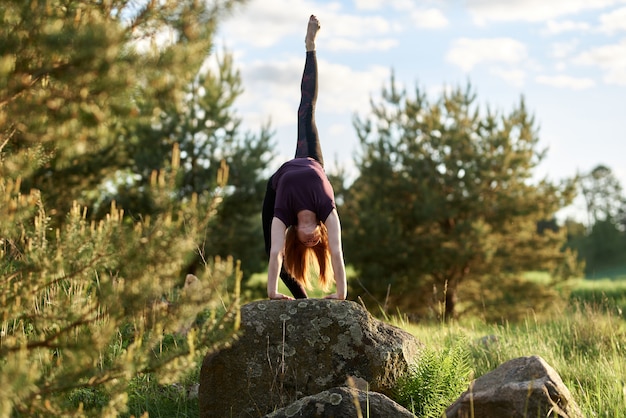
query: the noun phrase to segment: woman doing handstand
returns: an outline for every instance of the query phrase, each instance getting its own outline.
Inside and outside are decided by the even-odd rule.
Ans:
[[[315,47],[315,38],[320,27],[318,19],[312,15],[309,19],[305,41],[306,49],[306,58],[301,87],[301,100],[298,110],[298,132],[295,158],[283,164],[269,180],[263,205],[262,218],[266,250],[269,256],[267,292],[270,299],[294,299],[278,292],[278,276],[296,298],[307,298],[309,265],[315,261],[319,268],[319,280],[324,290],[329,286],[330,276],[334,275],[337,292],[325,298],[345,300],[347,291],[345,269],[341,240],[341,227],[334,200],[334,192],[324,171],[324,164],[314,117],[314,110],[317,97],[317,65]]]

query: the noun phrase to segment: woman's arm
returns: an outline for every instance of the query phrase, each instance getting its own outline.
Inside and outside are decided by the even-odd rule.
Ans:
[[[347,296],[347,287],[345,267],[343,255],[341,236],[341,227],[339,217],[337,212],[334,208],[333,210],[326,220],[325,223],[328,233],[329,246],[332,266],[334,273],[336,285],[336,293],[327,296],[328,299],[336,299],[345,300]]]
[[[286,226],[279,218],[273,217],[271,225],[271,245],[269,255],[269,257],[267,291],[269,299],[293,299],[292,297],[279,293],[278,292],[278,279],[283,259],[283,250],[285,239]]]

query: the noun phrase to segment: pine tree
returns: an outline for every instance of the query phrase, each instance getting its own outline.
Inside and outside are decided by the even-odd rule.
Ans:
[[[617,275],[623,269],[626,256],[626,239],[624,217],[626,210],[626,199],[621,185],[608,166],[598,165],[589,172],[580,176],[579,183],[580,192],[586,203],[587,217],[587,226],[570,220],[568,224],[569,235],[568,247],[576,250],[580,259],[585,262],[585,272],[588,277],[601,277]]]
[[[119,416],[126,408],[128,382],[137,375],[151,373],[166,383],[190,369],[198,359],[196,348],[204,350],[229,337],[236,327],[237,294],[226,292],[241,276],[232,258],[215,258],[206,254],[207,268],[198,281],[190,280],[184,288],[181,273],[214,219],[226,189],[227,165],[221,164],[212,171],[215,187],[179,195],[186,167],[181,163],[181,145],[176,141],[158,145],[168,148],[143,175],[142,191],[150,211],[129,214],[114,201],[106,202],[99,218],[92,214],[95,206],[120,179],[135,180],[138,154],[133,147],[146,139],[142,134],[160,123],[164,109],[179,111],[186,104],[189,81],[194,79],[211,50],[212,36],[220,16],[238,1],[216,0],[212,3],[190,0],[88,2],[73,0],[41,0],[30,2],[7,0],[0,4],[0,293],[0,384],[3,389],[0,416],[66,416],[80,408],[69,395],[83,388],[97,388],[107,399],[96,415]]]
[[[565,231],[537,231],[538,221],[552,218],[555,212],[570,202],[574,193],[573,180],[554,185],[546,180],[534,181],[533,172],[546,153],[537,149],[538,138],[533,118],[529,114],[523,101],[507,116],[488,110],[485,115],[480,113],[470,86],[444,93],[436,103],[430,103],[424,93],[417,89],[413,98],[398,89],[392,76],[390,87],[383,90],[381,103],[372,103],[372,115],[366,119],[356,118],[355,125],[362,149],[356,163],[361,173],[349,190],[342,208],[347,262],[355,266],[359,280],[350,293],[371,300],[370,296],[385,309],[400,308],[402,312],[426,315],[429,309],[451,318],[462,312],[477,311],[490,317],[505,315],[499,303],[512,304],[516,302],[538,304],[542,293],[537,289],[533,300],[508,290],[529,292],[528,285],[520,278],[523,271],[544,270],[566,277],[577,269],[570,254],[561,250],[565,240]]]
[[[273,154],[270,142],[271,137],[268,127],[263,127],[259,135],[241,134],[240,129],[241,120],[233,110],[233,104],[242,91],[240,75],[235,69],[232,56],[226,52],[215,59],[215,69],[209,70],[203,66],[184,88],[184,104],[168,101],[158,104],[158,123],[140,125],[130,136],[135,140],[125,145],[128,154],[134,156],[124,176],[119,176],[115,191],[100,199],[99,204],[100,211],[105,210],[111,200],[117,201],[131,214],[154,213],[160,210],[150,198],[147,187],[152,171],[166,169],[163,163],[171,159],[173,146],[178,150],[181,163],[176,193],[179,199],[187,199],[193,195],[217,189],[217,174],[223,162],[227,163],[229,174],[229,182],[223,194],[223,200],[211,225],[200,235],[199,262],[204,254],[232,256],[240,261],[245,280],[250,274],[263,270],[265,258],[259,214],[265,188],[265,171]],[[154,104],[144,100],[144,112],[153,112]],[[193,261],[188,270],[193,271],[198,263]]]
[[[612,222],[618,224],[622,213],[626,204],[626,197],[624,196],[622,187],[619,181],[615,176],[610,168],[604,165],[598,165],[588,173],[582,176],[580,180],[580,188],[586,204],[588,223],[590,228],[596,223],[602,221]]]

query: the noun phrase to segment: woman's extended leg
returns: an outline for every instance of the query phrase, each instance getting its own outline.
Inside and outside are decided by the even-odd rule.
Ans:
[[[324,163],[314,115],[317,96],[318,85],[317,78],[317,65],[315,47],[315,37],[320,27],[317,18],[311,16],[308,26],[305,41],[307,50],[304,70],[301,85],[301,101],[298,110],[297,144],[295,158],[303,158],[310,157],[316,160],[324,167]]]

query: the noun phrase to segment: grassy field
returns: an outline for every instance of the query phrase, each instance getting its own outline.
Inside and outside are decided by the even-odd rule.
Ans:
[[[471,319],[450,323],[413,324],[399,317],[388,318],[389,322],[412,333],[435,354],[429,361],[449,365],[449,357],[460,346],[468,358],[470,376],[479,377],[508,360],[522,356],[539,355],[558,372],[586,417],[626,418],[626,322],[624,314],[626,310],[626,280],[601,280],[581,280],[574,283],[569,306],[563,311],[544,317],[530,316],[518,323],[494,325]],[[198,417],[197,400],[188,398],[189,390],[197,380],[198,369],[190,372],[186,381],[178,385],[160,386],[146,378],[138,379],[131,389],[130,398],[131,410],[128,415],[140,416],[146,412],[152,417]],[[444,403],[432,396],[427,399],[433,405],[423,417],[439,416],[448,399],[455,399],[467,386],[454,388]],[[447,374],[439,372],[440,378],[454,380],[454,369]],[[264,277],[258,277],[259,285],[264,286]],[[532,280],[541,280],[541,276],[532,276]],[[464,367],[457,367],[460,373]],[[321,296],[315,293],[310,296]]]
[[[506,325],[491,325],[478,322],[432,325],[417,325],[395,320],[395,324],[410,332],[430,348],[442,350],[447,346],[449,340],[466,341],[474,376],[481,376],[508,360],[521,356],[539,355],[557,371],[579,405],[586,417],[626,417],[626,322],[614,313],[595,307],[581,305],[547,318],[528,317],[523,323]]]
[[[577,281],[571,292],[571,302],[574,303],[594,306],[600,309],[612,312],[626,320],[626,280],[600,279],[602,280],[581,280]]]

